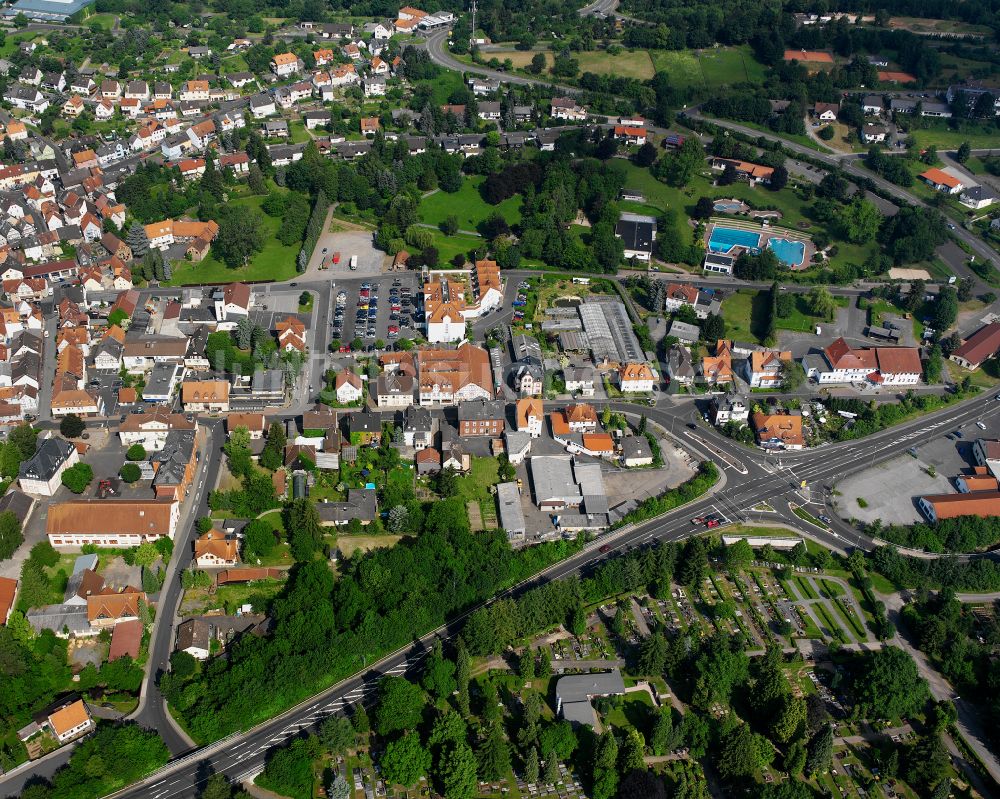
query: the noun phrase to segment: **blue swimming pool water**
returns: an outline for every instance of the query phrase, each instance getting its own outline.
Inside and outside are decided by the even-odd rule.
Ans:
[[[713,230],[709,242],[709,248],[712,252],[721,253],[729,253],[736,246],[752,249],[757,249],[760,245],[760,234],[750,231],[717,226]]]
[[[768,246],[773,250],[779,261],[790,267],[798,267],[804,262],[805,246],[803,242],[774,237],[768,239]]]

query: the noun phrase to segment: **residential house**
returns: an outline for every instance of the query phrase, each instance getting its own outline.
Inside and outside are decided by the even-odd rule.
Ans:
[[[194,552],[195,562],[198,568],[217,568],[237,566],[240,562],[238,537],[225,534],[222,530],[212,529],[198,537],[194,542]]]
[[[748,421],[750,408],[749,403],[745,397],[736,393],[714,395],[710,404],[713,425],[722,426],[731,421],[744,424]]]
[[[647,393],[652,391],[656,382],[656,376],[648,364],[642,363],[629,362],[621,365],[617,373],[617,379],[619,390],[623,393]]]
[[[96,726],[84,702],[77,699],[60,707],[46,717],[45,724],[60,744],[64,744],[74,739],[91,732]]]
[[[418,451],[431,447],[435,428],[434,419],[428,409],[415,405],[411,405],[402,412],[401,426],[403,433],[403,442],[405,446],[410,447]]]
[[[695,377],[695,371],[690,352],[687,348],[679,344],[674,344],[667,352],[666,368],[668,376],[680,385],[685,386],[693,384]]]
[[[562,370],[566,391],[574,395],[578,394],[584,397],[592,397],[595,392],[595,381],[593,368],[589,366],[568,366]]]
[[[80,462],[77,448],[71,443],[60,437],[51,437],[42,440],[38,445],[34,455],[20,464],[18,478],[19,487],[24,493],[40,496],[53,496],[61,485],[61,478],[65,470]]]
[[[335,381],[335,391],[338,402],[344,405],[362,401],[363,393],[363,382],[359,376],[349,369],[344,369],[337,374]]]
[[[207,412],[211,413],[228,412],[229,408],[230,382],[223,380],[193,381],[184,380],[181,387],[181,401],[186,411],[193,412]]]
[[[941,169],[933,167],[918,175],[922,180],[937,191],[947,194],[957,194],[963,191],[965,187],[963,180],[948,169]]]
[[[550,116],[555,119],[570,121],[584,121],[587,117],[587,110],[577,104],[577,103],[572,97],[553,97],[550,103]]]
[[[743,363],[742,375],[751,388],[778,388],[783,380],[786,365],[792,362],[791,351],[765,351],[763,352],[753,352]]]
[[[303,66],[301,60],[293,53],[288,52],[276,54],[272,57],[270,65],[271,69],[279,78],[293,75],[300,71]]]
[[[974,210],[980,210],[990,206],[998,201],[997,194],[987,186],[981,185],[964,188],[959,196],[959,202],[963,205]]]
[[[498,436],[503,432],[505,424],[505,404],[501,401],[479,398],[458,403],[458,424],[460,436]]]
[[[806,445],[803,430],[803,417],[799,414],[776,413],[770,414],[760,411],[753,413],[752,422],[758,445],[766,449],[800,450]]]
[[[417,353],[419,400],[421,405],[454,404],[465,400],[478,398],[493,399],[493,385],[488,353],[483,349],[468,342],[464,342],[455,349],[421,348]]]
[[[629,260],[649,261],[652,255],[657,225],[656,218],[652,216],[629,213],[622,213],[615,229],[615,236],[623,241],[624,249],[624,257]]]
[[[378,377],[376,383],[376,403],[379,408],[396,408],[407,407],[413,404],[415,380],[413,376],[396,373],[382,372]]]
[[[621,442],[621,464],[627,468],[650,466],[654,463],[654,456],[648,440],[644,435],[636,435],[623,438]]]
[[[544,407],[540,399],[530,397],[521,399],[516,403],[515,424],[517,432],[524,432],[533,438],[540,437],[543,431]]]
[[[966,369],[975,370],[986,360],[995,356],[1000,350],[1000,322],[991,322],[978,330],[950,355],[950,359]]]

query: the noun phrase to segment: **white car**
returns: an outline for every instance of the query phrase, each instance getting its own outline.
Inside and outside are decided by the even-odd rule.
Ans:
[[[982,430],[987,430],[986,425],[982,422],[977,420],[976,425]]]

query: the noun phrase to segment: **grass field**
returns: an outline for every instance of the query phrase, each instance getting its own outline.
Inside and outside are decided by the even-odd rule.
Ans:
[[[394,535],[364,536],[360,535],[357,536],[340,536],[336,537],[337,546],[343,556],[348,557],[359,551],[366,553],[374,549],[393,546],[401,540],[402,536]]]
[[[88,27],[98,25],[106,30],[111,30],[118,16],[111,13],[99,13],[88,17],[84,20],[83,24]]]
[[[462,76],[460,73],[449,70],[444,70],[432,81],[417,81],[415,86],[425,85],[430,86],[432,90],[431,101],[434,105],[448,104],[450,95],[454,92],[462,90],[464,86]]]
[[[703,88],[715,88],[747,82],[758,84],[763,83],[765,67],[753,58],[748,47],[733,47],[707,50],[651,51],[651,56],[657,72],[666,71],[671,78],[671,82],[684,87]]]
[[[500,212],[509,224],[513,225],[519,222],[521,217],[520,211],[521,197],[516,195],[495,206],[489,204],[480,196],[479,189],[484,179],[481,175],[463,181],[462,186],[458,192],[452,193],[438,191],[422,200],[418,209],[418,216],[421,222],[437,226],[452,214],[458,218],[459,229],[465,231],[477,231],[477,226],[496,212]]]
[[[962,143],[967,141],[973,149],[995,149],[1000,148],[1000,136],[995,128],[990,129],[986,126],[972,126],[959,130],[953,129],[945,123],[941,122],[928,127],[913,130],[908,133],[917,143],[920,149],[934,146],[939,150],[957,150]]]
[[[571,55],[578,61],[580,74],[590,72],[599,75],[610,75],[646,80],[651,79],[657,71],[667,71],[672,82],[685,87],[710,89],[742,83],[762,84],[764,77],[764,66],[754,59],[748,47],[721,47],[703,51],[693,50],[672,51],[652,50],[624,50],[615,56],[604,50],[580,51]],[[496,58],[502,61],[509,59],[516,69],[527,69],[536,53],[545,55],[547,69],[552,67],[554,58],[552,50],[536,49],[531,51],[505,50],[483,52],[483,56],[488,59]]]
[[[175,261],[172,280],[167,285],[182,285],[204,283],[227,283],[237,281],[283,280],[296,274],[296,257],[300,247],[298,243],[290,246],[281,245],[276,236],[281,224],[281,219],[268,216],[259,210],[264,197],[256,196],[234,200],[229,204],[257,210],[263,219],[262,226],[264,230],[264,247],[252,260],[248,266],[233,269],[218,260],[212,251],[202,262]]]
[[[482,237],[460,234],[453,236],[447,236],[437,230],[433,230],[433,246],[438,249],[440,263],[444,264],[460,253],[469,258],[469,253],[481,247],[485,247],[487,243]]]

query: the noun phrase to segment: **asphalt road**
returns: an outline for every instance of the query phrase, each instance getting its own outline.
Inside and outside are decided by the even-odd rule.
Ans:
[[[694,403],[687,401],[650,408],[612,402],[613,409],[645,414],[649,420],[671,431],[685,446],[717,463],[725,481],[715,491],[654,521],[610,533],[598,539],[580,553],[507,592],[504,596],[515,596],[536,585],[589,570],[601,560],[631,548],[649,545],[656,541],[680,541],[703,529],[692,525],[689,518],[715,510],[737,523],[755,515],[750,509],[766,499],[776,511],[769,517],[801,529],[806,524],[792,513],[789,503],[809,506],[810,497],[799,492],[802,479],[820,487],[856,469],[899,455],[915,442],[950,428],[1000,411],[992,395],[983,395],[862,440],[770,457],[731,441],[700,424],[695,431],[688,426],[698,416]],[[381,660],[364,673],[346,680],[261,726],[181,757],[144,782],[120,792],[115,796],[160,799],[195,796],[199,787],[210,774],[220,772],[235,781],[251,778],[262,768],[268,750],[358,701],[372,699],[378,679],[386,673],[401,674],[415,669],[434,635],[451,636],[461,627],[461,617],[426,636],[421,642]],[[835,521],[832,530],[809,525],[809,536],[835,549],[872,548],[876,541]],[[159,697],[151,693],[141,717],[162,731],[170,725],[151,708]],[[157,636],[154,657],[162,658],[161,645],[170,638]],[[0,790],[17,793],[20,786],[2,782]],[[823,512],[821,503],[812,505],[814,515]],[[607,544],[613,548],[609,553],[599,551]]]

